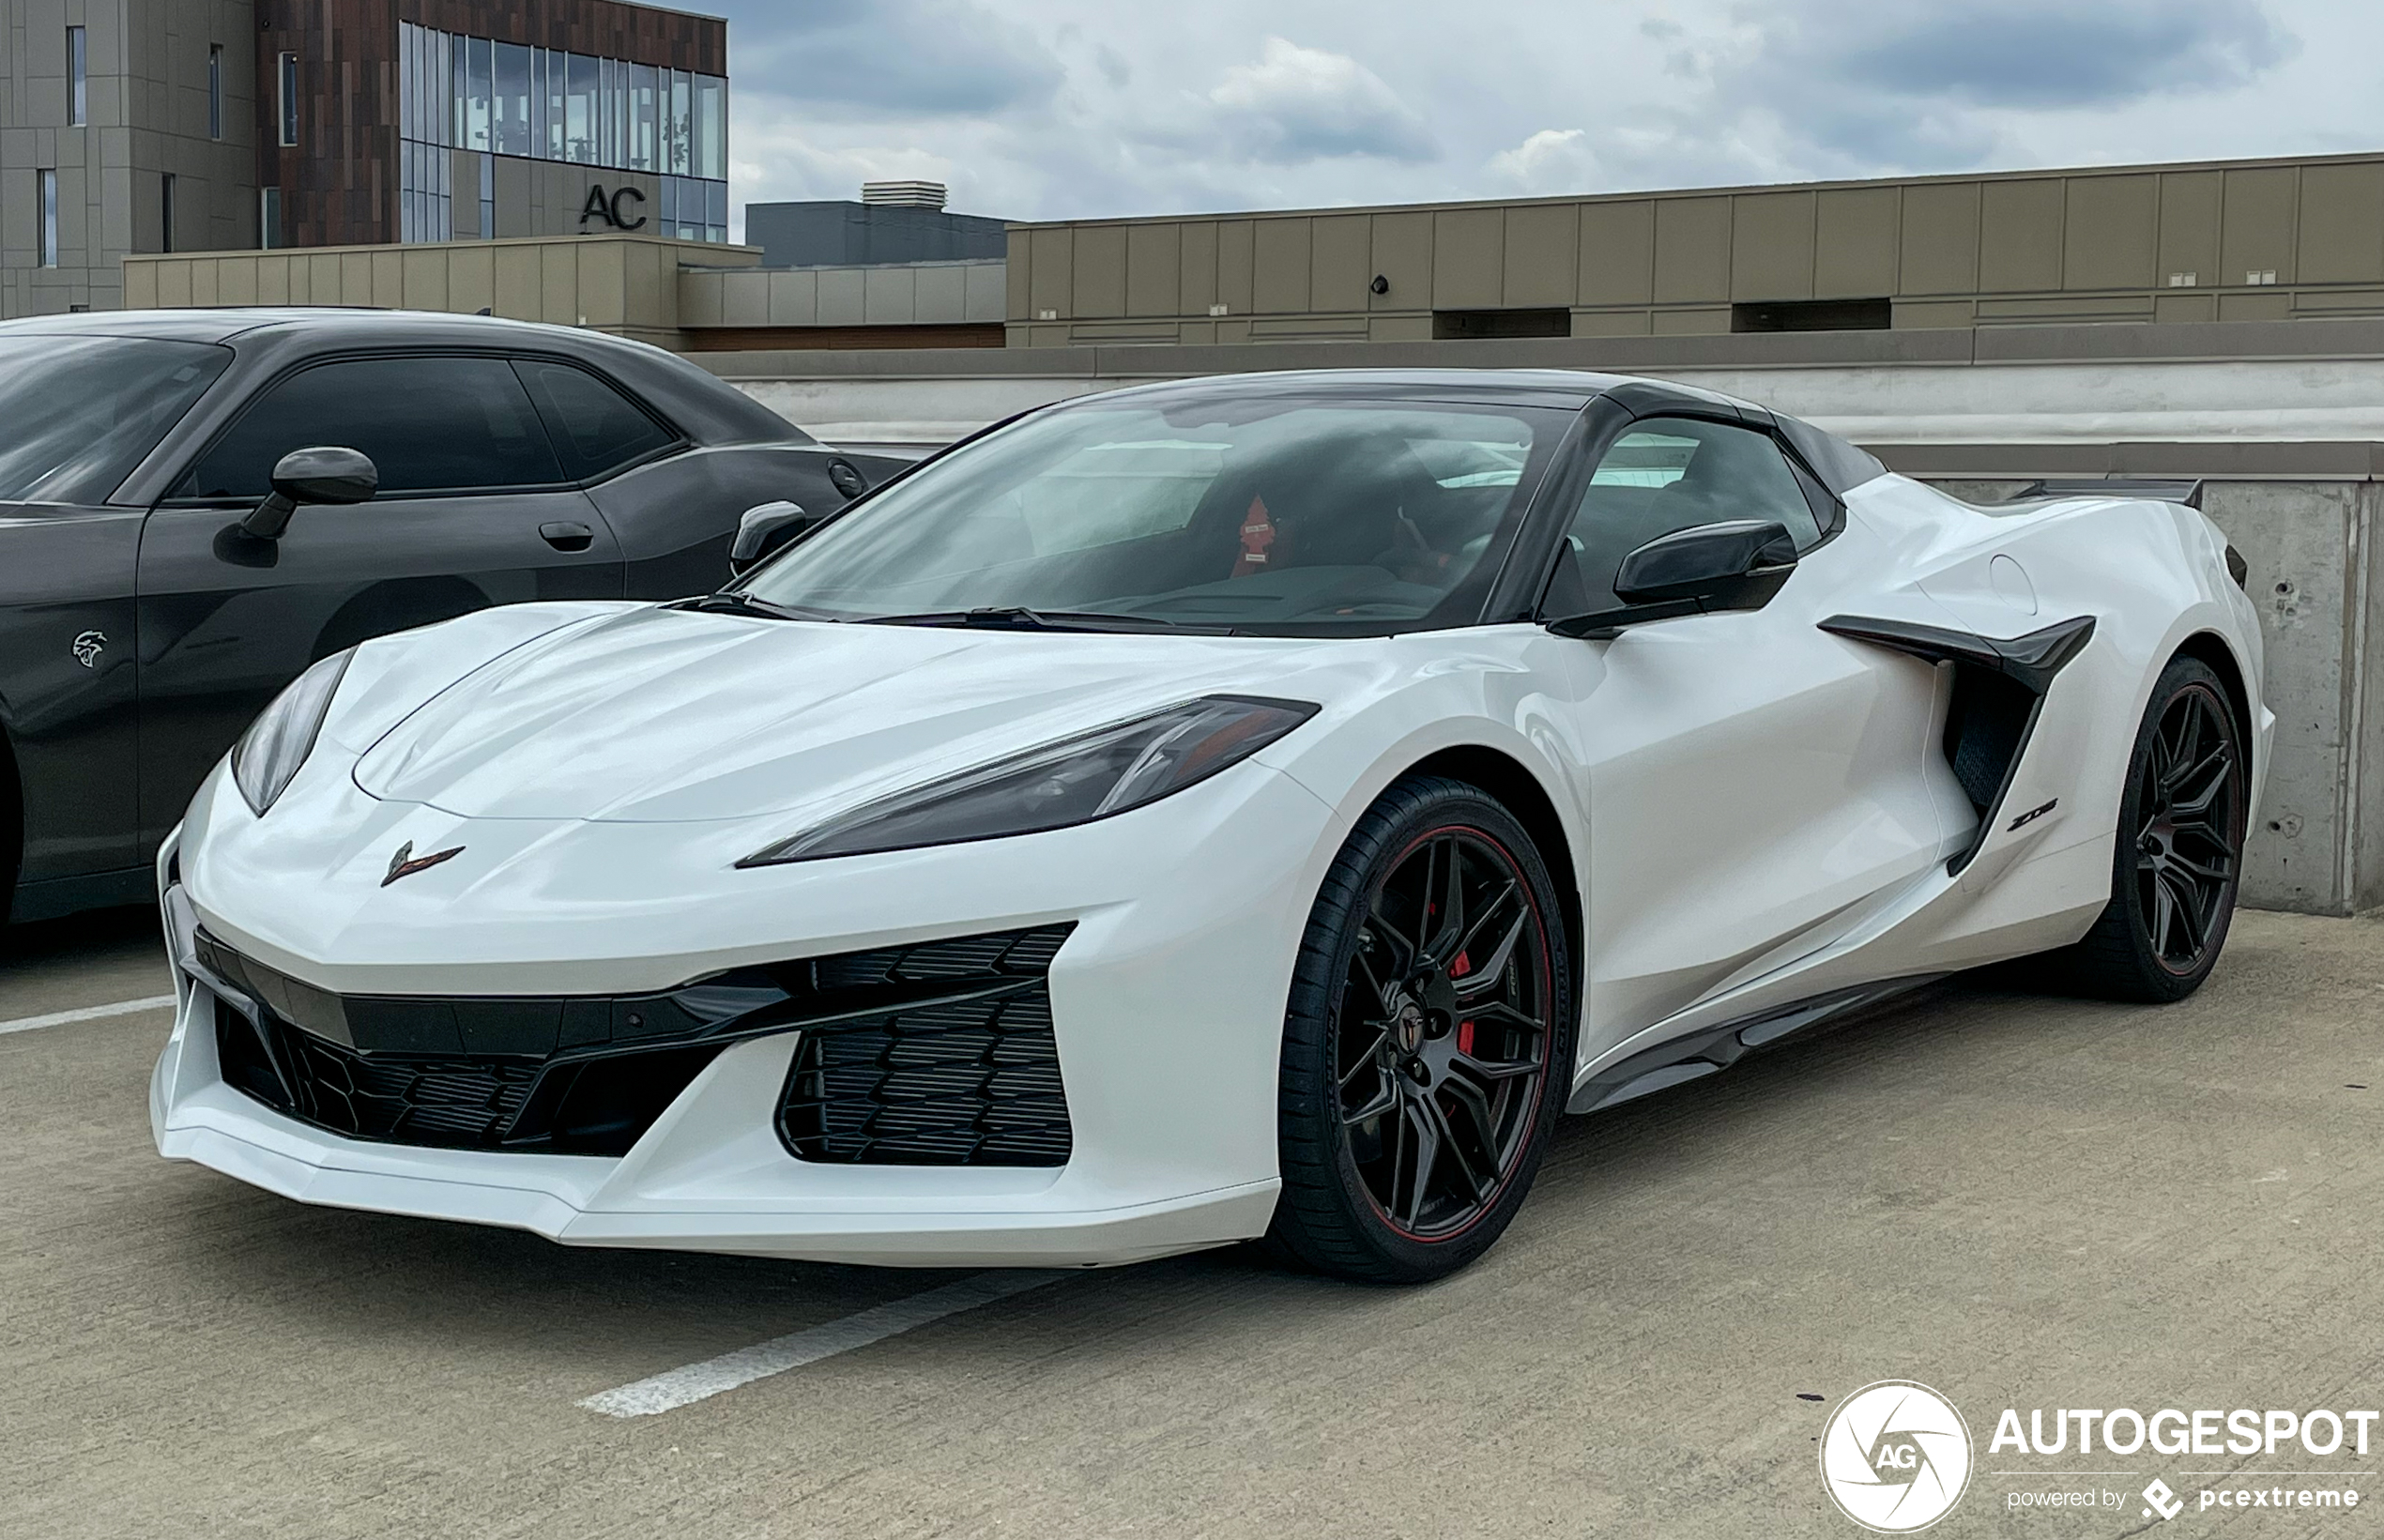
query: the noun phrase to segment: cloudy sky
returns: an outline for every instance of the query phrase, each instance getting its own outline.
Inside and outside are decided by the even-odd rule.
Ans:
[[[863,178],[923,176],[949,183],[956,211],[1031,219],[1318,206],[2384,148],[2384,7],[2371,0],[734,0],[693,5],[731,18],[732,201],[854,197]]]

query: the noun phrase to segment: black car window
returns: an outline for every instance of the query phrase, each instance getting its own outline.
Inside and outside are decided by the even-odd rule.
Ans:
[[[675,443],[677,438],[611,384],[574,367],[544,361],[516,360],[515,367],[538,407],[569,476],[578,480],[593,478]]]
[[[0,338],[0,501],[97,504],[107,497],[226,368],[234,355],[219,345],[146,339],[19,333]]]
[[[1625,557],[1652,539],[1696,526],[1740,519],[1772,519],[1786,526],[1801,551],[1818,542],[1823,533],[1799,482],[1777,446],[1765,435],[1747,429],[1687,419],[1647,418],[1633,424],[1601,457],[1568,533],[1592,610],[1615,604],[1611,585]]]
[[[323,445],[356,449],[374,461],[383,496],[555,484],[564,479],[557,456],[519,380],[502,359],[466,357],[409,357],[337,361],[309,368],[272,386],[204,453],[176,491],[178,496],[252,498],[267,494],[274,464],[292,450]]]

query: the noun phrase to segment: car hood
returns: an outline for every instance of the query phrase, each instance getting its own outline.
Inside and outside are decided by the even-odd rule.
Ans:
[[[1302,695],[1284,682],[1335,645],[1294,640],[1024,633],[788,621],[659,608],[639,608],[597,616],[539,635],[488,661],[406,714],[359,755],[353,779],[370,796],[473,817],[665,822],[732,819],[838,807],[1076,732],[1217,690]]]

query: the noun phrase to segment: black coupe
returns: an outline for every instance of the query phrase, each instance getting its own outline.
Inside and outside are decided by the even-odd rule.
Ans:
[[[741,515],[753,505],[787,500],[822,515],[893,474],[904,462],[830,449],[695,365],[658,348],[588,331],[474,317],[378,312],[222,310],[73,315],[0,323],[0,892],[20,922],[145,897],[151,856],[205,774],[258,710],[309,663],[365,638],[514,601],[597,597],[667,598],[719,587]]]

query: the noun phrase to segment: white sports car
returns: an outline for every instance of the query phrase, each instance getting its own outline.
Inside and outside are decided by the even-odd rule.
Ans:
[[[1261,1237],[1305,1264],[1363,1280],[1425,1280],[1477,1257],[1521,1204],[1555,1122],[1714,1072],[1855,1005],[1953,970],[2038,953],[2086,990],[2147,1001],[2190,993],[2223,947],[2272,729],[2240,558],[2195,510],[2110,496],[1969,507],[1801,422],[1686,387],[1564,372],[1354,373],[1226,377],[1123,390],[1041,410],[962,443],[816,526],[784,503],[749,513],[742,550],[787,542],[718,595],[673,603],[531,603],[476,614],[329,656],[288,689],[205,784],[159,867],[181,1009],[150,1093],[158,1149],[305,1201],[517,1227],[566,1243],[915,1265],[1115,1263]]]

